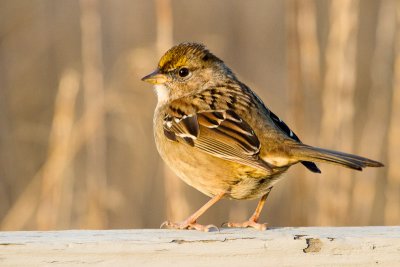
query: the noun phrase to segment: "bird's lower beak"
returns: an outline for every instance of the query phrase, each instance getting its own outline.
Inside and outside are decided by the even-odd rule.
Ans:
[[[159,84],[163,84],[167,82],[168,81],[168,77],[164,74],[160,73],[160,72],[157,68],[156,70],[148,75],[147,75],[140,80],[156,85]]]

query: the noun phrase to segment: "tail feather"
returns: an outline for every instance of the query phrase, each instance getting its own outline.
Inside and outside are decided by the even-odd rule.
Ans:
[[[325,162],[329,163],[336,164],[349,168],[361,171],[364,167],[380,167],[385,166],[381,163],[370,159],[355,155],[321,148],[313,147],[302,144],[297,146],[291,150],[294,156],[302,161],[306,161]]]
[[[300,162],[309,170],[312,172],[317,173],[321,173],[321,171],[314,162],[304,161]]]

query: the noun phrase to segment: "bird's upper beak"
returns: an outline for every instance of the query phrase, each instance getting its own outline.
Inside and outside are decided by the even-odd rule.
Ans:
[[[156,70],[149,74],[143,77],[141,80],[155,85],[159,84],[163,84],[167,82],[168,81],[168,77],[164,74],[161,73],[159,69],[156,69]]]

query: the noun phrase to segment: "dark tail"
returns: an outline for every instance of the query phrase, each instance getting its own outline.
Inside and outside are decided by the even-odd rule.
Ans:
[[[314,147],[308,146],[303,144],[299,144],[299,146],[292,148],[292,152],[294,157],[302,161],[319,162],[325,162],[340,165],[349,168],[361,171],[364,167],[383,167],[384,165],[380,162],[359,156],[331,150]]]

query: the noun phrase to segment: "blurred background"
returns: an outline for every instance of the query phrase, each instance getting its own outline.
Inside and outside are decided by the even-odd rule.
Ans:
[[[2,230],[45,229],[66,229],[157,228],[165,219],[182,220],[206,202],[208,198],[182,182],[163,163],[157,153],[152,136],[152,118],[157,99],[151,86],[139,80],[154,69],[160,56],[172,45],[184,41],[195,41],[204,43],[236,72],[239,78],[250,86],[276,114],[286,121],[305,143],[358,154],[383,162],[386,168],[364,170],[360,172],[319,164],[323,174],[312,174],[300,165],[292,167],[275,187],[268,200],[261,219],[273,227],[319,225],[400,225],[400,2],[395,0],[303,0],[195,1],[173,0],[140,1],[136,0],[79,0],[64,1],[42,0],[0,1],[0,226]],[[200,223],[219,225],[225,221],[244,221],[254,211],[257,201],[238,201],[222,200],[200,218]]]

